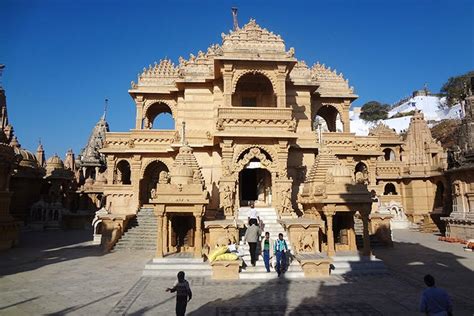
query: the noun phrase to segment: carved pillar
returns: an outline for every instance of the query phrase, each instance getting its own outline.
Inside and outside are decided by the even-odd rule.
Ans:
[[[224,107],[228,107],[232,106],[232,86],[233,66],[234,65],[225,63],[223,68],[222,71],[223,81],[224,91],[223,96],[224,94]]]
[[[369,161],[368,167],[369,177],[369,184],[371,184],[373,185],[377,183],[376,180],[376,166],[377,164],[376,157],[371,157]]]
[[[277,80],[277,84],[276,91],[274,91],[277,97],[277,106],[278,108],[282,108],[286,107],[286,76],[287,74],[286,65],[282,64],[278,65],[277,72],[276,71]]]
[[[156,252],[155,257],[159,258],[163,257],[163,243],[162,239],[163,233],[163,214],[161,213],[159,214],[157,214],[157,228],[158,230],[157,235],[156,248]]]
[[[163,223],[162,240],[163,250],[163,254],[165,254],[169,252],[168,245],[168,239],[169,221],[168,216],[165,214],[164,213],[163,219]],[[159,241],[160,240],[156,241],[159,242]]]
[[[341,115],[341,120],[343,124],[343,132],[346,133],[350,133],[350,120],[349,115],[350,103],[351,105],[350,100],[345,100],[342,108],[343,108]]]
[[[194,247],[194,257],[198,258],[201,257],[202,247],[202,215],[200,214],[195,214],[196,225],[196,229]]]
[[[360,212],[363,224],[363,247],[362,254],[365,256],[369,256],[371,253],[370,239],[369,226],[369,218],[370,210],[365,209],[361,211]]]
[[[335,254],[335,244],[334,240],[333,223],[333,216],[335,215],[336,211],[336,206],[332,204],[333,205],[328,205],[324,207],[324,213],[326,217],[326,229],[328,256],[334,256]]]
[[[143,96],[137,96],[135,99],[137,111],[136,114],[136,122],[135,129],[142,129],[143,127],[142,125],[144,113],[143,114],[143,109],[144,105]]]
[[[130,165],[131,173],[131,180],[133,196],[134,201],[137,208],[139,205],[139,188],[140,178],[141,160],[141,156],[139,155],[133,155]]]
[[[106,173],[107,179],[107,184],[113,184],[114,177],[115,163],[115,159],[114,155],[107,155],[106,157],[107,171],[107,175]]]
[[[233,141],[229,139],[224,139],[220,144],[221,149],[222,153],[222,158],[221,162],[222,166],[222,174],[221,178],[219,182],[219,189],[220,195],[219,204],[220,208],[224,209],[227,205],[235,205],[236,194],[235,181],[232,177],[232,172],[233,146]],[[225,214],[227,218],[233,218],[233,214]],[[230,193],[226,191],[226,187],[229,187]],[[230,200],[225,199],[226,195],[228,199],[230,195]],[[234,211],[235,207],[232,207],[232,212]]]

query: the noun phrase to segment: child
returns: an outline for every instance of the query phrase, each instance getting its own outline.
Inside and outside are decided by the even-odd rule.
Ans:
[[[166,291],[172,293],[177,291],[176,298],[176,316],[184,316],[186,311],[187,303],[192,297],[192,293],[188,281],[185,280],[185,273],[181,270],[177,275],[178,280],[172,288],[167,288]]]
[[[279,237],[276,241],[274,245],[274,251],[276,258],[276,266],[275,268],[277,272],[278,276],[285,271],[286,257],[286,253],[288,249],[286,242],[283,238],[283,234],[279,232]]]
[[[265,266],[267,272],[270,272],[270,259],[273,255],[273,242],[270,238],[270,234],[271,233],[267,232],[265,234],[265,238],[262,240],[261,247],[262,254]]]

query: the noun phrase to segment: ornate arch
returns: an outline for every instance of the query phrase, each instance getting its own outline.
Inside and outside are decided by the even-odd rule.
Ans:
[[[140,179],[143,179],[144,175],[145,172],[147,168],[151,163],[156,162],[160,162],[164,164],[168,169],[170,171],[171,171],[170,164],[161,159],[151,159],[147,161],[145,162],[147,163],[143,163],[140,172]]]
[[[271,173],[277,169],[277,166],[275,162],[267,158],[260,148],[252,147],[243,157],[234,164],[233,173],[234,177],[238,177],[238,175],[253,158],[259,159],[263,169],[267,170]]]
[[[234,163],[238,163],[239,159],[239,158],[244,152],[253,148],[258,148],[261,150],[266,152],[271,158],[272,162],[276,162],[278,160],[277,157],[276,153],[270,148],[264,145],[255,144],[251,144],[253,145],[243,146],[240,151],[238,151],[234,157]]]
[[[277,80],[271,72],[265,70],[257,69],[244,69],[240,70],[236,70],[233,77],[232,88],[231,93],[234,94],[239,80],[243,76],[247,74],[260,74],[264,76],[271,82],[274,94],[276,94],[278,90],[277,87]]]
[[[170,108],[171,113],[174,119],[176,120],[176,114],[177,116],[176,109],[176,102],[171,100],[159,99],[146,99],[144,103],[143,114],[145,117],[147,112],[151,106],[157,103],[162,103],[166,105]]]

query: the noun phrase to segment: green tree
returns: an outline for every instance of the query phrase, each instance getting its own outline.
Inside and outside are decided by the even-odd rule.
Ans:
[[[470,71],[466,73],[466,74],[449,78],[447,82],[442,86],[441,91],[443,93],[447,96],[447,105],[450,107],[460,102],[466,95],[466,88],[469,84],[469,78],[474,76],[474,71]]]
[[[381,104],[380,102],[376,101],[369,101],[362,106],[361,111],[360,118],[366,121],[375,121],[383,119],[386,119],[388,116],[388,111],[390,107],[389,105],[385,104]]]

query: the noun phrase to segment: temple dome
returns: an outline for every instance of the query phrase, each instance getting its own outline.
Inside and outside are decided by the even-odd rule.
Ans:
[[[55,154],[55,155],[49,158],[46,162],[46,168],[49,169],[64,169],[64,164],[63,162],[57,154]]]
[[[332,175],[333,178],[335,183],[340,183],[345,184],[352,183],[352,174],[351,170],[347,167],[341,164],[337,164],[328,170],[328,173]]]
[[[189,184],[193,182],[193,177],[194,173],[193,168],[189,165],[184,163],[175,167],[173,171],[172,171],[170,175],[172,184]]]
[[[31,152],[18,146],[13,146],[14,150],[17,155],[21,156],[21,160],[19,164],[22,167],[38,168],[39,166],[35,155]]]

